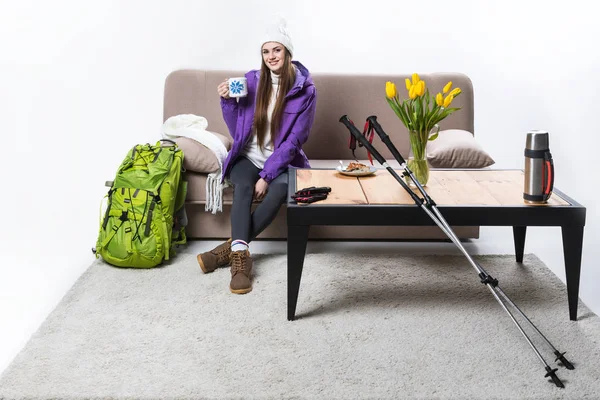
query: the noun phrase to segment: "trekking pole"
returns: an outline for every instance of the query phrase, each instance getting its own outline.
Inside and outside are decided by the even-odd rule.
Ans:
[[[404,166],[408,174],[425,198],[426,202],[430,203],[435,213],[446,229],[454,238],[453,242],[457,244],[461,250],[474,265],[477,271],[487,274],[480,265],[472,260],[454,233],[437,208],[434,202],[430,198],[420,183],[414,176],[408,167]],[[495,285],[495,288],[502,297],[530,324],[553,350],[557,357],[555,361],[560,360],[566,368],[571,370],[575,368],[564,356],[565,352],[560,353],[532,322],[499,286]],[[402,165],[406,163],[396,148],[378,122],[375,115],[367,118],[369,126],[373,128],[390,150],[395,159]]]
[[[411,196],[417,205],[421,207],[427,215],[431,218],[466,257],[470,263],[478,273],[482,283],[486,285],[494,297],[509,316],[544,366],[546,373],[544,377],[550,377],[556,386],[564,388],[564,384],[556,375],[557,368],[552,369],[545,360],[500,297],[498,293],[517,309],[520,315],[524,317],[554,350],[557,357],[567,369],[573,369],[572,364],[564,357],[564,353],[560,353],[525,315],[508,297],[498,286],[498,280],[489,275],[480,265],[473,260],[452,230],[437,208],[436,204],[429,196],[408,167],[404,159],[376,120],[375,116],[368,117],[368,122],[384,142],[400,165],[404,170],[401,176],[409,176],[423,196],[423,199],[419,198],[393,169],[373,146],[365,139],[345,114],[340,119],[354,137],[361,142],[368,151],[374,155],[378,162],[386,168]]]

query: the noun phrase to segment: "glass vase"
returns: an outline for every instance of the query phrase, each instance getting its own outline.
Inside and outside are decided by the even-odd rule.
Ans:
[[[424,136],[416,132],[409,132],[410,142],[410,146],[409,155],[407,161],[407,167],[412,171],[413,175],[424,188],[427,184],[429,179],[429,166],[427,160],[427,139],[421,140]],[[405,180],[408,185],[413,188],[417,188],[415,184],[409,176],[405,176]]]

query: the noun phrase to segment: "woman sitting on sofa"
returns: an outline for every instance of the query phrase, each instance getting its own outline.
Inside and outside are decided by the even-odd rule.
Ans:
[[[261,70],[252,70],[246,73],[248,95],[237,100],[230,97],[227,81],[218,85],[217,91],[220,96],[223,116],[234,142],[223,167],[222,183],[228,177],[234,188],[231,216],[232,238],[212,250],[198,255],[197,258],[203,273],[213,272],[216,268],[231,265],[231,276],[230,289],[232,293],[243,294],[252,291],[252,261],[248,244],[260,234],[273,220],[287,197],[287,170],[289,166],[304,168],[310,167],[302,148],[307,139],[313,123],[316,105],[316,90],[308,69],[297,61],[292,61],[293,51],[291,40],[285,29],[285,23],[281,23],[264,38],[261,48],[262,61]],[[253,200],[262,201],[253,213],[251,209]]]

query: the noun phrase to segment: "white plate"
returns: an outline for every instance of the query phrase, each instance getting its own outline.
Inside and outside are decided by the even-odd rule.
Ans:
[[[351,176],[366,176],[374,174],[377,170],[378,169],[373,166],[367,166],[369,167],[369,171],[346,171],[340,166],[335,167],[337,171],[344,175]]]

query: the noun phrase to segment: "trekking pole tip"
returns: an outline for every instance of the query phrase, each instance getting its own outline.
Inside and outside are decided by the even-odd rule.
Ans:
[[[551,378],[553,382],[557,387],[564,388],[564,385],[561,380],[557,377],[556,372],[559,369],[552,369],[548,366],[547,365],[546,370],[547,372],[544,377],[551,377]]]
[[[554,353],[557,357],[555,360],[555,361],[559,361],[560,360],[564,367],[565,367],[570,370],[574,370],[574,366],[564,357],[565,352],[560,353],[557,349]]]

